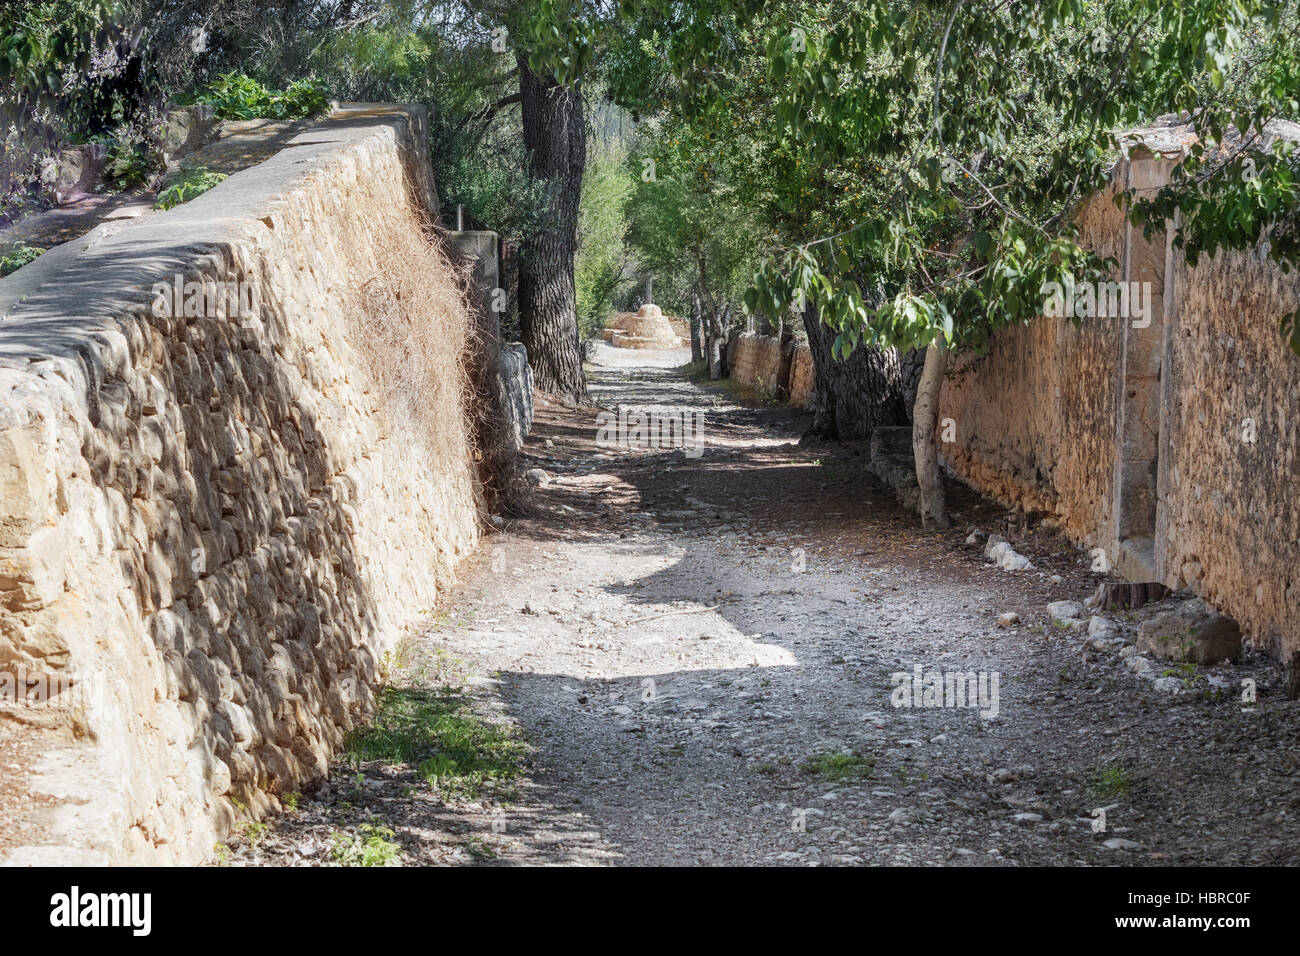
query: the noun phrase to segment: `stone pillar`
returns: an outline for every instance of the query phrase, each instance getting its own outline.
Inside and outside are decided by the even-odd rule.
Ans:
[[[1172,227],[1145,238],[1141,227],[1125,222],[1120,270],[1121,294],[1129,295],[1129,307],[1118,316],[1120,345],[1118,368],[1115,456],[1112,481],[1112,520],[1113,562],[1121,575],[1133,581],[1156,581],[1156,545],[1162,397],[1161,385],[1166,317],[1171,291],[1166,282],[1172,279]],[[1135,146],[1125,162],[1124,187],[1135,190],[1138,199],[1150,197],[1167,182],[1177,161]],[[1135,315],[1133,296],[1148,307],[1145,316]]]
[[[499,285],[499,266],[497,252],[497,233],[489,231],[467,230],[446,232],[449,248],[454,260],[472,263],[471,306],[481,333],[491,337],[495,348],[499,348],[500,333],[498,312],[493,309],[495,296]]]
[[[470,417],[475,445],[480,452],[479,475],[489,507],[496,510],[508,492],[514,474],[517,445],[510,437],[501,372],[501,346],[498,308],[504,306],[504,295],[499,286],[498,237],[494,231],[464,230],[445,233],[450,253],[457,262],[471,266],[468,294],[472,327],[467,365],[472,384],[474,405]]]

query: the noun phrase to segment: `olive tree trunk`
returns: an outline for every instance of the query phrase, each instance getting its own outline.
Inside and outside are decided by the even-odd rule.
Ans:
[[[919,491],[919,507],[923,529],[946,529],[952,525],[947,513],[936,442],[939,401],[947,359],[947,352],[940,339],[926,350],[924,367],[918,387],[913,416],[913,448]]]
[[[906,425],[907,419],[903,395],[899,357],[895,350],[861,346],[844,359],[834,359],[831,349],[836,333],[821,323],[817,304],[810,302],[803,308],[803,321],[814,363],[814,378],[811,407],[814,417],[810,432],[823,438],[835,440],[851,440],[869,437],[874,427]]]
[[[692,362],[697,363],[702,362],[704,358],[703,337],[703,310],[700,298],[698,294],[693,297],[690,330]]]
[[[521,335],[538,389],[579,403],[587,400],[577,319],[574,274],[579,203],[586,153],[583,93],[578,86],[564,86],[532,70],[523,56],[519,56],[522,122],[530,176],[544,185],[545,208],[538,231],[525,239],[518,275],[518,292]]]

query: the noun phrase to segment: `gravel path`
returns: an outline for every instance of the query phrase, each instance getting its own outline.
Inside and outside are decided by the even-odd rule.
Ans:
[[[1116,640],[1091,642],[1086,630],[1051,624],[1047,602],[1088,597],[1098,581],[1085,554],[1051,533],[1008,526],[1004,512],[958,488],[950,492],[957,528],[926,535],[866,473],[863,447],[797,443],[808,418],[796,412],[741,403],[724,390],[693,385],[671,369],[681,354],[625,354],[604,348],[592,370],[592,394],[606,409],[621,404],[703,410],[708,442],[702,456],[596,447],[593,412],[540,406],[526,465],[547,472],[532,518],[509,521],[468,564],[456,597],[410,645],[405,671],[427,675],[431,663],[459,671],[483,714],[518,726],[533,748],[527,777],[513,801],[446,804],[417,793],[403,768],[366,767],[366,811],[394,828],[406,863],[1102,865],[1295,864],[1300,844],[1300,707],[1284,699],[1282,672],[1258,655],[1157,685],[1135,672],[1128,646],[1140,615],[1110,615]],[[245,861],[319,863],[346,786],[343,771]],[[895,707],[896,675],[920,665],[924,673],[974,672],[997,678],[997,715],[972,707]],[[965,538],[972,527],[1006,534],[1035,567],[1021,573],[997,569]],[[1239,700],[1242,678],[1256,681],[1256,703]],[[998,627],[1003,612],[1017,612],[1021,624]]]

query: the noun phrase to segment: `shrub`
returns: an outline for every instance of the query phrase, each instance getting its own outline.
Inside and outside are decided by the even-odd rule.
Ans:
[[[246,120],[270,115],[270,93],[262,84],[245,74],[231,72],[220,76],[196,97],[196,103],[211,105],[217,118],[225,120]]]
[[[366,823],[359,826],[356,834],[334,832],[333,837],[332,858],[343,866],[385,866],[397,860],[401,854],[401,847],[391,839],[396,835],[391,828],[377,823]]]
[[[0,252],[0,277],[6,276],[39,257],[46,250],[36,247],[28,246],[25,242],[19,241],[8,248]]]
[[[110,141],[105,161],[105,179],[117,189],[130,189],[147,184],[152,174],[161,167],[161,161],[155,150],[144,140],[121,140],[115,139]]]
[[[186,202],[211,189],[227,178],[226,174],[214,172],[202,166],[184,167],[177,176],[160,191],[155,202],[155,208],[167,210]]]
[[[282,92],[271,94],[271,107],[276,117],[285,119],[310,117],[323,112],[328,108],[329,102],[324,84],[315,79],[294,81]]]
[[[212,106],[217,118],[225,120],[246,120],[258,118],[285,119],[297,119],[312,116],[322,112],[328,107],[328,97],[322,82],[312,79],[294,81],[283,91],[271,90],[255,79],[243,73],[231,72],[220,76],[195,97],[195,102]]]

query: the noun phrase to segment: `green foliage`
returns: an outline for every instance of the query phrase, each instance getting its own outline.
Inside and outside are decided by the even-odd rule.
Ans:
[[[360,866],[364,867],[385,866],[397,860],[401,855],[401,847],[393,841],[394,831],[389,827],[374,823],[366,823],[359,826],[356,833],[333,832],[332,837],[333,844],[331,853],[334,860],[344,866]]]
[[[329,106],[328,91],[321,82],[313,79],[300,79],[291,82],[283,91],[271,94],[271,104],[272,116],[283,119],[294,119],[311,117],[325,112]]]
[[[629,163],[636,177],[627,212],[632,223],[629,240],[641,272],[656,277],[656,300],[673,313],[689,315],[698,297],[703,310],[720,315],[728,304],[737,306],[764,254],[760,241],[763,231],[743,169],[750,159],[748,151],[714,136],[715,124],[688,116],[667,116],[646,129]]]
[[[167,210],[186,202],[211,189],[227,178],[227,174],[214,172],[203,166],[188,166],[181,169],[177,176],[160,190],[155,202],[155,208]]]
[[[17,241],[4,250],[0,250],[0,277],[6,276],[39,257],[45,250],[41,248],[30,246],[22,241]]]
[[[439,63],[440,39],[439,34],[398,23],[380,25],[369,23],[353,29],[338,31],[323,38],[309,61],[313,71],[329,79],[331,86],[363,94],[403,92],[409,96],[422,93]]]
[[[606,19],[606,4],[589,0],[531,0],[516,6],[509,21],[512,26],[511,33],[527,52],[530,67],[536,72],[552,76],[562,85],[571,85],[579,81],[592,70],[596,46]]]
[[[816,776],[828,782],[845,782],[869,778],[874,773],[875,758],[863,755],[855,751],[843,750],[813,754],[803,762],[801,769],[804,773]]]
[[[108,19],[112,4],[98,0],[46,0],[42,2],[21,2],[6,5],[0,25],[0,91],[0,111],[6,122],[23,123],[42,107],[53,106],[64,85],[66,70],[86,70],[101,37],[102,26]]]
[[[628,259],[625,243],[629,226],[625,210],[633,188],[633,179],[626,165],[626,151],[615,147],[589,157],[584,174],[578,224],[578,250],[574,271],[579,329],[584,338],[596,336],[614,310],[616,294],[628,278]]]
[[[1245,135],[1271,117],[1293,118],[1296,111],[1295,0],[1123,0],[1012,4],[991,0],[915,4],[878,0],[855,3],[698,0],[694,3],[625,4],[642,23],[658,19],[667,38],[659,51],[672,76],[663,86],[676,108],[727,131],[727,121],[747,114],[771,117],[771,124],[741,126],[740,138],[762,144],[751,180],[777,245],[746,303],[753,311],[779,312],[801,295],[818,304],[823,320],[837,330],[840,355],[863,343],[923,347],[938,337],[954,348],[980,349],[998,326],[1027,321],[1042,312],[1043,284],[1099,279],[1111,265],[1078,246],[1074,215],[1081,201],[1102,184],[1117,151],[1116,133],[1172,112],[1194,115],[1203,142],[1219,145],[1230,127]],[[1199,167],[1194,149],[1180,187],[1133,211],[1144,222],[1184,209],[1180,238],[1190,249],[1245,248],[1273,229],[1272,253],[1285,263],[1294,253],[1296,158],[1247,142],[1236,165]],[[1249,160],[1259,176],[1245,186],[1239,173]],[[764,76],[752,81],[759,42]],[[779,164],[780,175],[763,180],[769,160]]]
[[[246,120],[258,118],[285,120],[306,118],[323,112],[328,106],[328,96],[323,82],[313,79],[294,80],[284,91],[271,90],[249,75],[238,72],[229,72],[218,77],[195,96],[194,102],[212,106],[217,118],[227,120]]]
[[[447,796],[472,798],[486,787],[507,783],[522,775],[522,762],[528,748],[506,727],[488,722],[475,713],[466,698],[450,692],[405,688],[386,688],[381,696],[378,712],[372,725],[352,734],[346,745],[347,760],[354,762],[373,760],[411,765],[436,789]]]
[[[149,142],[137,139],[112,140],[107,152],[104,175],[107,181],[118,189],[129,189],[144,186],[161,166],[161,157]]]
[[[246,75],[232,72],[220,76],[195,97],[195,102],[212,106],[217,119],[244,120],[270,115],[270,93],[261,83]]]

